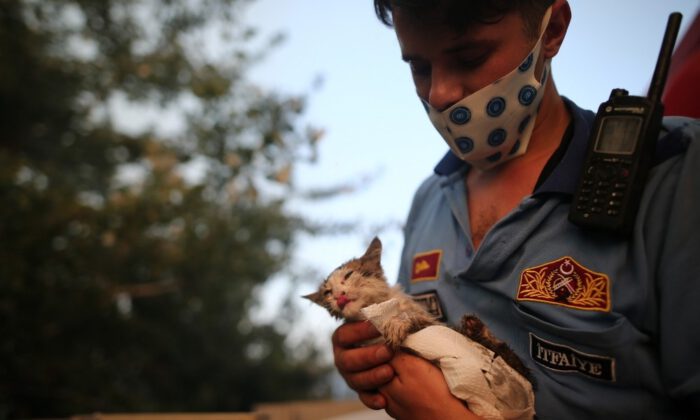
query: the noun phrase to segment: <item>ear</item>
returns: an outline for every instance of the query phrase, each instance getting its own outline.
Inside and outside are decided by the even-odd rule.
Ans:
[[[366,251],[364,255],[360,259],[362,262],[363,267],[367,267],[374,272],[379,272],[382,270],[380,260],[381,260],[382,244],[378,237],[374,237]]]
[[[571,18],[571,10],[567,0],[555,0],[551,7],[552,7],[551,17],[543,35],[542,45],[544,58],[551,58],[557,55],[566,35]]]
[[[322,300],[322,296],[321,292],[318,291],[307,295],[303,295],[302,297],[310,300],[315,303],[319,304]]]
[[[379,259],[381,256],[382,244],[379,238],[375,236],[368,247],[365,253],[362,257],[364,259],[369,259],[374,258]]]

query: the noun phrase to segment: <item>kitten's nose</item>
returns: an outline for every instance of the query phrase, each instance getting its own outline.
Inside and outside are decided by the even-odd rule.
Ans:
[[[347,303],[349,303],[349,300],[345,294],[341,295],[336,299],[338,307],[342,310]]]

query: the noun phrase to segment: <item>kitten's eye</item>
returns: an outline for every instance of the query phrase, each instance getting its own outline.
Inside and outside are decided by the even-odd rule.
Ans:
[[[324,296],[328,296],[331,295],[332,291],[331,293],[331,290],[326,290],[323,292]]]
[[[350,271],[345,275],[344,279],[347,280],[353,273],[352,269],[351,271]]]

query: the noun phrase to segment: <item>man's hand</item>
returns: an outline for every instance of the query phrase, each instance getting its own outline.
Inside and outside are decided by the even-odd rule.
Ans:
[[[347,323],[337,328],[332,337],[335,363],[339,372],[349,386],[358,393],[360,400],[368,407],[374,409],[384,409],[393,417],[399,419],[433,419],[438,418],[479,419],[469,411],[464,403],[451,394],[441,370],[431,363],[419,357],[400,352],[394,355],[385,344],[362,345],[367,341],[381,336],[371,323],[364,321]]]
[[[347,323],[336,329],[332,337],[335,364],[339,372],[350,388],[357,392],[361,401],[368,407],[374,409],[386,409],[387,399],[377,391],[379,387],[388,383],[394,378],[394,369],[387,363],[393,356],[391,350],[383,343],[364,346],[359,346],[365,341],[380,337],[379,333],[370,322],[364,321]]]
[[[476,415],[469,411],[465,403],[452,395],[440,369],[425,359],[402,352],[398,352],[393,358],[390,364],[395,374],[394,378],[388,383],[380,387],[379,391],[386,400],[386,412],[395,419],[429,419],[480,419]]]

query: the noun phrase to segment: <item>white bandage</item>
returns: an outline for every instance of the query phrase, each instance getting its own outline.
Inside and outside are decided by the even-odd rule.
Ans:
[[[495,357],[492,351],[447,327],[437,325],[427,327],[407,337],[401,346],[409,349],[440,367],[452,394],[467,403],[471,411],[485,419],[532,419],[534,415],[534,394],[530,382],[504,362],[501,357]],[[382,332],[382,327],[390,317],[399,315],[396,301],[392,299],[362,309],[363,314]]]

